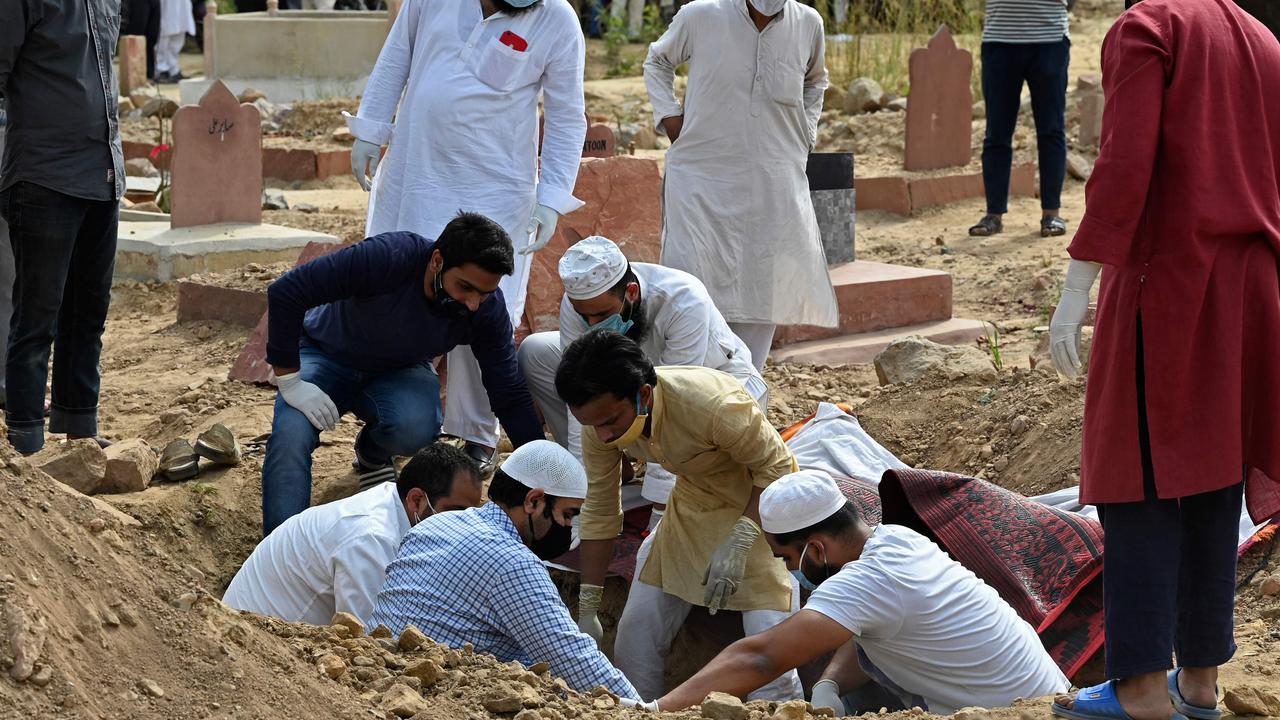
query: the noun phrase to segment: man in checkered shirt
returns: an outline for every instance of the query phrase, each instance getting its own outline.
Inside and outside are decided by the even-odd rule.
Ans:
[[[601,685],[628,701],[639,699],[633,685],[604,657],[591,637],[579,631],[542,563],[567,553],[571,540],[571,524],[586,497],[587,479],[581,465],[568,451],[551,441],[537,440],[519,447],[496,472],[489,488],[490,502],[478,508],[435,515],[417,524],[404,539],[395,560],[390,565],[371,620],[398,633],[411,623],[437,642],[456,648],[471,642],[477,652],[493,654],[500,662],[517,661],[527,665],[544,660],[572,689],[586,693]]]

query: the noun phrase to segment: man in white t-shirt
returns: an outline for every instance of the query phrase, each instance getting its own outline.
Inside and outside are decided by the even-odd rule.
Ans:
[[[382,483],[348,498],[317,506],[289,518],[259,543],[232,580],[222,600],[231,607],[288,620],[326,626],[337,612],[349,612],[367,624],[389,565],[410,528],[435,513],[477,507],[482,503],[482,479],[477,465],[462,449],[438,442],[419,451],[405,467],[395,482]]]
[[[1046,652],[1034,630],[998,594],[924,536],[898,525],[867,526],[827,473],[805,470],[780,478],[762,492],[759,505],[761,526],[771,547],[803,585],[813,588],[808,603],[797,614],[768,630],[732,644],[692,678],[656,702],[662,710],[679,710],[698,703],[712,690],[743,696],[782,673],[835,650],[835,655],[814,689],[814,707],[830,707],[840,715],[887,706],[884,693],[899,699],[902,708],[918,706],[943,716],[967,706],[1000,707],[1020,698],[1038,697],[1064,691],[1071,685]],[[847,701],[874,686],[880,695],[869,709]]]

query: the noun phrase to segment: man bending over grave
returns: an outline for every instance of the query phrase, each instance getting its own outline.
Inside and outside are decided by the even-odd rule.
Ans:
[[[712,690],[743,696],[780,675],[834,651],[833,657],[813,691],[813,706],[831,708],[838,716],[882,708],[904,709],[916,706],[944,716],[966,706],[999,707],[1020,699],[1060,692],[1070,684],[1043,647],[1035,631],[994,591],[923,535],[899,525],[868,526],[828,474],[806,470],[782,477],[763,491],[758,502],[761,525],[770,549],[812,593],[805,608],[776,626],[731,645],[694,676],[655,703],[663,710],[679,710],[698,703]]]
[[[367,623],[388,567],[408,531],[423,520],[438,513],[481,505],[482,479],[477,465],[459,448],[437,442],[416,453],[397,480],[347,498],[308,509],[284,522],[278,529],[261,541],[233,578],[222,600],[229,606],[290,621],[327,625],[336,612],[348,612]]]
[[[602,686],[633,703],[638,697],[635,689],[601,652],[592,639],[578,630],[543,563],[567,553],[571,542],[571,525],[587,494],[587,480],[581,465],[567,450],[548,440],[538,440],[517,448],[496,471],[487,490],[491,501],[480,507],[432,517],[410,531],[390,566],[371,621],[400,633],[411,624],[437,642],[456,648],[470,642],[477,653],[490,653],[501,662],[548,662],[551,671],[580,693]]]
[[[555,391],[555,375],[565,348],[591,328],[612,329],[636,341],[653,364],[712,367],[734,376],[765,411],[768,387],[753,364],[750,351],[730,329],[701,281],[686,272],[649,263],[629,263],[617,245],[602,236],[590,236],[569,248],[559,262],[559,274],[566,291],[560,307],[559,331],[532,334],[520,345],[519,360],[530,390],[556,440],[581,458],[581,426]],[[657,504],[650,525],[651,531],[661,517],[676,478],[657,463],[649,463],[644,476],[643,498]]]
[[[282,276],[268,288],[269,320],[266,359],[274,368],[279,392],[262,473],[264,535],[310,505],[311,457],[322,430],[333,430],[344,413],[351,412],[366,423],[355,439],[355,462],[362,489],[396,477],[392,457],[411,455],[438,438],[441,422],[440,382],[431,361],[460,345],[469,345],[480,363],[489,400],[516,447],[544,435],[518,367],[512,329],[498,281],[513,270],[513,246],[505,231],[491,220],[473,213],[459,213],[434,241],[406,232],[383,233],[301,266]]]

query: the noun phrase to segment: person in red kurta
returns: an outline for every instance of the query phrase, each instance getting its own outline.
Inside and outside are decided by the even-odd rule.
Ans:
[[[1105,98],[1102,150],[1086,191],[1087,211],[1071,246],[1066,285],[1049,333],[1056,366],[1069,377],[1078,373],[1077,345],[1093,279],[1103,269],[1086,398],[1082,458],[1081,501],[1099,506],[1106,534],[1105,597],[1107,682],[1054,703],[1053,713],[1076,718],[1170,718],[1170,710],[1202,720],[1216,719],[1216,667],[1231,657],[1237,530],[1242,494],[1255,521],[1280,513],[1280,215],[1280,44],[1269,30],[1229,0],[1144,0],[1125,12],[1108,33],[1101,52]],[[1166,674],[1175,651],[1179,667]]]

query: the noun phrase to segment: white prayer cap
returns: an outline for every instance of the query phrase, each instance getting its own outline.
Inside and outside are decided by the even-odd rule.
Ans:
[[[558,269],[567,297],[572,300],[588,300],[599,296],[612,287],[624,276],[628,267],[628,261],[616,244],[603,236],[590,236],[571,246],[560,259]]]
[[[585,499],[587,491],[587,477],[581,463],[567,450],[555,443],[547,440],[535,440],[516,449],[501,465],[501,470],[511,478],[532,489],[541,489],[551,496],[579,499]]]
[[[765,488],[760,497],[759,508],[762,529],[771,534],[783,534],[810,527],[830,517],[843,507],[847,500],[831,477],[826,472],[819,470],[803,470],[781,477]]]

